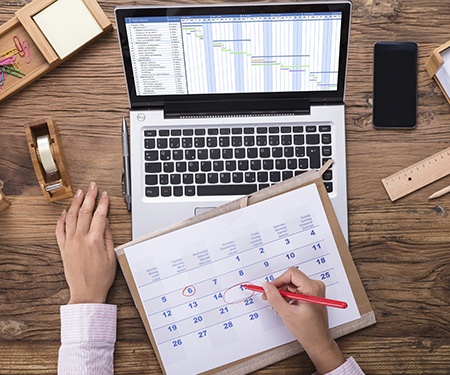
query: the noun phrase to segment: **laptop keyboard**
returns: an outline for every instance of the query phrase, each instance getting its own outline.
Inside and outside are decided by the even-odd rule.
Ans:
[[[189,129],[153,129],[144,131],[145,161],[145,196],[150,197],[246,195],[312,169],[317,169],[332,157],[332,137],[331,126],[326,124],[309,125],[203,128]],[[333,191],[333,179],[332,170],[330,169],[322,175],[328,193]]]

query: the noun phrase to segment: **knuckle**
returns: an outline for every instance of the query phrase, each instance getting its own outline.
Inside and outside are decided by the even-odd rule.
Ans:
[[[321,296],[325,296],[325,293],[326,287],[325,283],[320,280],[314,280],[314,288],[317,295]]]
[[[92,211],[88,208],[84,206],[83,205],[80,209],[79,213],[82,215],[86,215],[91,214]]]

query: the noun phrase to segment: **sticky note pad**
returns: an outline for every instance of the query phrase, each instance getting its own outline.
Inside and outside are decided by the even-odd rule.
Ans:
[[[63,59],[94,38],[102,33],[102,29],[82,0],[57,0],[49,6],[35,15],[33,19],[41,30],[59,57]]]

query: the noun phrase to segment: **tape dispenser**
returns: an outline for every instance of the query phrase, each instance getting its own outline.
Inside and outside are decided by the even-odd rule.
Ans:
[[[73,196],[70,180],[66,166],[66,162],[58,129],[55,122],[50,118],[30,122],[24,125],[31,158],[34,169],[43,194],[47,201],[55,201]]]

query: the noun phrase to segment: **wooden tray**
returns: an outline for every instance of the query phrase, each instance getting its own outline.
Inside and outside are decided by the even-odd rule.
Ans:
[[[95,35],[80,46],[76,48],[66,57],[60,58],[36,23],[33,17],[59,1],[63,2],[67,0],[36,0],[17,11],[15,16],[0,27],[0,55],[16,47],[17,38],[21,43],[25,41],[29,44],[30,60],[28,64],[25,57],[17,55],[20,71],[25,74],[21,79],[5,73],[5,80],[3,86],[0,86],[0,103],[16,92],[22,89],[35,80],[50,71],[75,54],[84,47],[89,44],[113,28],[111,23],[98,4],[95,0],[81,0],[89,11],[88,15],[96,21],[101,31],[98,35]]]

